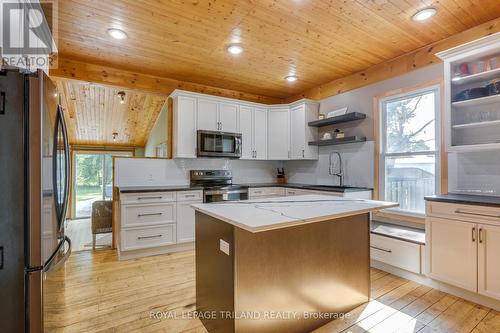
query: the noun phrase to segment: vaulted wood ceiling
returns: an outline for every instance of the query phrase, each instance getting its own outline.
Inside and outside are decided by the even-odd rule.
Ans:
[[[59,45],[60,57],[142,73],[277,98],[286,98],[338,78],[344,77],[485,22],[500,16],[500,6],[497,0],[318,0],[154,0],[59,0]],[[432,5],[438,9],[437,15],[427,22],[414,22],[410,18],[417,10]],[[129,39],[125,41],[112,40],[106,33],[107,28],[120,28],[127,32]],[[239,41],[246,50],[240,56],[232,57],[226,51],[227,44]],[[292,85],[282,78],[293,72],[299,76],[299,80]]]
[[[145,146],[148,137],[166,101],[166,96],[130,90],[73,80],[57,79],[55,81],[62,98],[62,105],[64,109],[70,143],[73,145],[126,146],[141,147]],[[125,91],[124,104],[120,103],[121,98],[117,93]],[[117,133],[116,141],[113,138],[113,133]]]

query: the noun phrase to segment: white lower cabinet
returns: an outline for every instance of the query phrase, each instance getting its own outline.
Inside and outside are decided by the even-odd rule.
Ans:
[[[203,201],[195,201],[191,202],[177,202],[177,243],[181,243],[192,242],[195,240],[195,210],[190,206],[193,204],[200,203]]]
[[[477,249],[476,223],[460,222],[438,218],[429,218],[427,221],[426,233],[428,234],[427,239],[427,244],[430,251],[429,270],[428,275],[435,279],[475,292],[477,287]]]
[[[426,235],[426,258],[427,274],[432,278],[486,296],[500,300],[500,208],[443,203],[427,202]]]
[[[500,226],[494,226],[479,224],[478,245],[478,290],[480,294],[494,298],[500,299]]]
[[[250,188],[249,191],[249,199],[257,199],[277,197],[281,197],[285,196],[285,188],[281,187],[264,187],[260,188]]]
[[[142,250],[136,257],[162,253],[162,251],[171,252],[181,249],[185,249],[187,243],[193,242],[195,238],[195,214],[190,205],[203,202],[202,190],[194,190],[194,191],[136,193],[120,195],[120,217],[117,229],[119,236],[119,249],[120,257],[127,257],[127,251]]]

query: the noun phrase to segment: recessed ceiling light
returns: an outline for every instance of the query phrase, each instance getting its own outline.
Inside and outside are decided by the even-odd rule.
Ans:
[[[295,75],[288,75],[290,76],[286,76],[285,79],[286,80],[289,82],[293,82],[297,81],[298,77]]]
[[[123,40],[128,38],[128,36],[123,30],[119,29],[112,28],[107,30],[108,35],[114,38],[114,39]]]
[[[125,99],[126,93],[124,91],[120,91],[119,90],[118,95],[120,99],[120,104],[125,104]]]
[[[241,45],[237,44],[232,44],[227,47],[227,51],[232,54],[235,55],[241,54],[243,51],[243,49]]]
[[[428,7],[430,8],[425,8],[421,10],[420,10],[413,15],[412,18],[413,21],[424,21],[432,17],[437,14],[437,9],[432,7]]]

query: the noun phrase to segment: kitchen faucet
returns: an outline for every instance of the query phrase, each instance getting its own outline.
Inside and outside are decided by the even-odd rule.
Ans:
[[[342,158],[340,153],[336,151],[329,153],[329,173],[330,175],[339,177],[340,181],[340,186],[344,186],[344,175],[342,162]],[[335,168],[334,168],[332,156],[337,154],[339,163],[338,171],[336,172]]]

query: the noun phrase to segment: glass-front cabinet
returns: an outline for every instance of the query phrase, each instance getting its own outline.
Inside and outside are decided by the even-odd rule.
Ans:
[[[451,152],[479,151],[481,150],[500,149],[500,33],[497,33],[437,54],[444,62],[444,76],[445,96],[444,100],[445,114],[444,118],[447,150]]]

